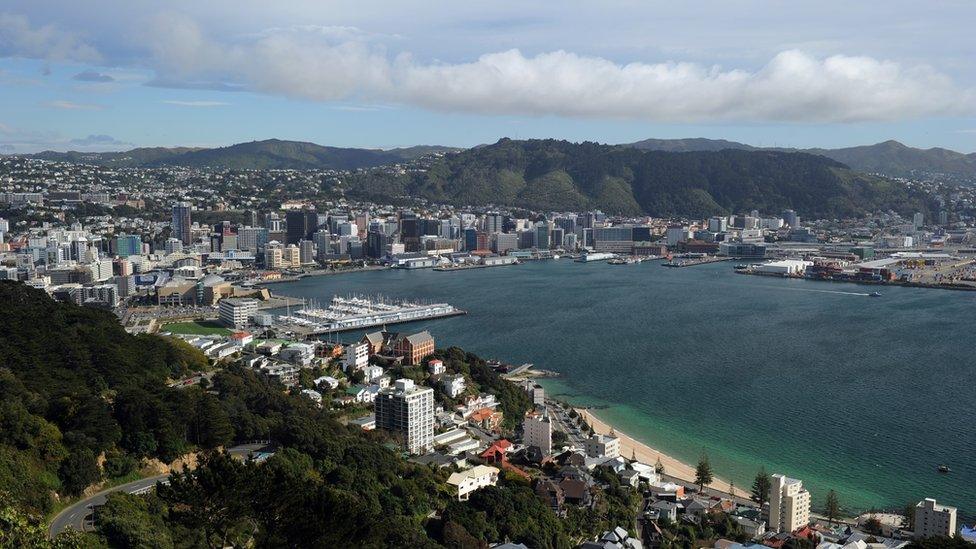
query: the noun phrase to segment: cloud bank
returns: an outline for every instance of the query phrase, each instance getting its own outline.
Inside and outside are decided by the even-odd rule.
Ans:
[[[266,94],[323,102],[377,103],[418,107],[430,110],[491,115],[518,115],[631,119],[659,122],[801,122],[824,123],[903,120],[922,117],[964,115],[976,113],[976,92],[956,85],[950,77],[928,66],[850,55],[817,56],[798,49],[782,51],[757,68],[731,68],[679,61],[626,63],[560,50],[528,56],[516,48],[482,55],[471,61],[456,63],[418,60],[408,53],[389,53],[379,37],[353,28],[308,25],[270,28],[260,32],[220,39],[209,36],[195,21],[183,15],[155,15],[135,47],[141,51],[137,64],[155,71],[155,78],[147,85],[199,89],[249,90]],[[0,54],[52,59],[100,58],[99,51],[76,36],[47,26],[33,29],[23,17],[0,15]]]

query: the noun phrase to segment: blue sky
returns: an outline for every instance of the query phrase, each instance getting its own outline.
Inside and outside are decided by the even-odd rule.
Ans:
[[[896,139],[914,146],[976,151],[976,39],[971,31],[976,5],[970,2],[764,2],[740,0],[721,2],[410,2],[258,2],[253,0],[197,2],[7,0],[0,7],[0,153],[45,150],[117,150],[137,146],[215,146],[271,137],[311,141],[327,145],[388,148],[421,144],[468,146],[508,138],[550,137],[617,143],[652,137],[712,137],[766,146],[839,147]]]

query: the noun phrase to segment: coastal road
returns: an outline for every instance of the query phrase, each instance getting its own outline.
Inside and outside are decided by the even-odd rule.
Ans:
[[[109,488],[77,502],[61,511],[52,521],[49,528],[49,537],[53,538],[70,527],[79,532],[88,531],[93,528],[92,517],[94,508],[106,504],[108,494],[123,491],[130,494],[141,493],[153,489],[157,482],[167,482],[170,474],[164,474],[146,478]],[[238,445],[227,450],[231,456],[246,457],[269,446],[267,442]]]

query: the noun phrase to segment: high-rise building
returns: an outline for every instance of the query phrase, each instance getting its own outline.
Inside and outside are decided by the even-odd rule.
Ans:
[[[810,493],[803,488],[801,480],[790,478],[780,474],[775,474],[771,476],[772,483],[769,493],[769,530],[773,532],[792,532],[808,524],[810,519]]]
[[[191,205],[187,202],[176,202],[172,208],[171,236],[179,240],[185,245],[189,245],[192,243],[191,220]]]
[[[300,262],[302,265],[306,265],[315,263],[316,251],[316,247],[313,241],[307,240],[302,240],[299,242]]]
[[[131,235],[121,234],[116,237],[115,242],[116,255],[119,257],[127,257],[133,255],[142,255],[142,238],[138,235]]]
[[[917,539],[936,537],[951,537],[956,535],[956,520],[957,508],[948,506],[939,505],[935,499],[927,498],[917,504],[915,508],[914,527],[914,534]]]
[[[377,230],[371,230],[367,232],[366,249],[366,256],[372,258],[382,258],[387,252],[391,239],[390,237]]]
[[[226,298],[219,301],[219,318],[224,324],[232,327],[239,328],[246,326],[250,319],[257,313],[258,307],[258,301],[254,299],[242,298]]]
[[[286,214],[285,224],[286,226],[286,244],[296,244],[301,240],[311,240],[313,234],[316,230],[318,226],[318,216],[315,211],[305,210],[289,210]]]
[[[787,225],[792,229],[799,228],[800,224],[800,218],[795,211],[791,209],[788,209],[783,212],[783,218],[785,225]]]
[[[403,436],[403,446],[412,454],[424,454],[433,447],[434,417],[434,390],[428,387],[417,387],[411,379],[400,379],[395,382],[394,386],[381,390],[377,396],[375,403],[376,427]]]
[[[916,230],[923,226],[924,222],[924,215],[920,212],[916,212],[913,217],[913,225]]]
[[[490,234],[503,231],[504,223],[504,216],[498,213],[489,213],[485,215],[484,231]]]
[[[538,447],[542,457],[552,455],[552,425],[548,417],[538,416],[526,418],[523,424],[523,442],[526,447]]]

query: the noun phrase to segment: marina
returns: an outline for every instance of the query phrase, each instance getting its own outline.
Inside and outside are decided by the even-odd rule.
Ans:
[[[287,313],[278,317],[278,322],[281,326],[306,336],[349,331],[409,322],[462,315],[467,312],[446,303],[426,303],[406,301],[392,301],[379,297],[352,296],[346,297],[334,296],[327,306],[321,307],[313,300],[306,303],[297,311]]]

